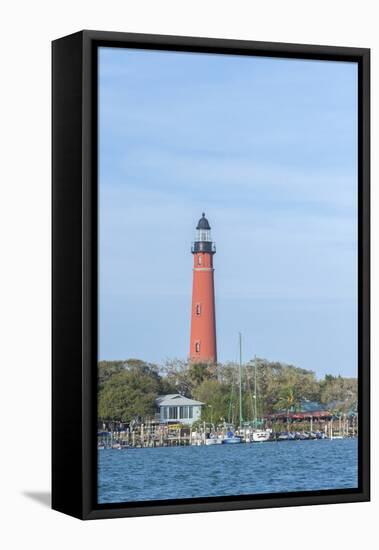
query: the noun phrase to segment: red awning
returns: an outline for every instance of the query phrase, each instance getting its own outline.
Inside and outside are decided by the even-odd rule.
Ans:
[[[322,419],[330,418],[334,415],[328,411],[314,411],[310,412],[298,412],[282,413],[272,414],[267,417],[269,419],[286,419],[301,420],[313,418],[317,418]]]

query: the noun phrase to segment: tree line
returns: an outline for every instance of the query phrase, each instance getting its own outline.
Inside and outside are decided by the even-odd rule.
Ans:
[[[200,401],[206,404],[202,409],[202,420],[214,423],[225,421],[235,423],[239,418],[239,372],[238,365],[231,363],[211,365],[180,360],[170,360],[160,366],[137,359],[129,359],[124,361],[100,361],[98,365],[98,416],[100,420],[125,422],[152,417],[155,412],[155,400],[158,395],[177,393]],[[347,413],[357,407],[357,379],[329,375],[318,381],[314,372],[291,365],[257,358],[242,366],[242,408],[244,421],[252,420],[257,413],[258,418],[284,411],[299,411],[305,402],[315,402],[327,407],[334,413]]]

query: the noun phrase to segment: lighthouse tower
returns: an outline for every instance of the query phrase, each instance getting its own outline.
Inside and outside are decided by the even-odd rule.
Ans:
[[[196,237],[191,250],[194,257],[192,302],[190,348],[190,358],[191,362],[217,363],[217,359],[214,282],[213,254],[214,256],[216,249],[211,237],[211,228],[204,212],[196,227]]]

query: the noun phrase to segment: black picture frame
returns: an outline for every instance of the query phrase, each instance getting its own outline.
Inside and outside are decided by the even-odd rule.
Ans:
[[[365,501],[370,500],[370,50],[361,48],[309,45],[94,31],[85,30],[52,42],[52,183],[53,238],[52,261],[52,482],[52,508],[81,519],[113,518],[118,517],[322,504]],[[359,488],[347,489],[248,496],[217,497],[133,503],[98,505],[96,501],[97,454],[96,443],[97,323],[97,51],[99,46],[246,55],[308,59],[351,61],[358,62],[358,185],[359,189],[358,210],[358,409],[360,430],[359,445]]]

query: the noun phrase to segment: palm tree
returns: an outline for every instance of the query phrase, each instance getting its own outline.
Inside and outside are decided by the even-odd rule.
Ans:
[[[289,413],[297,410],[299,405],[299,401],[296,397],[294,392],[294,388],[292,386],[288,386],[283,388],[282,395],[277,403],[276,408],[281,409],[285,409],[287,417],[287,431],[289,431]]]

